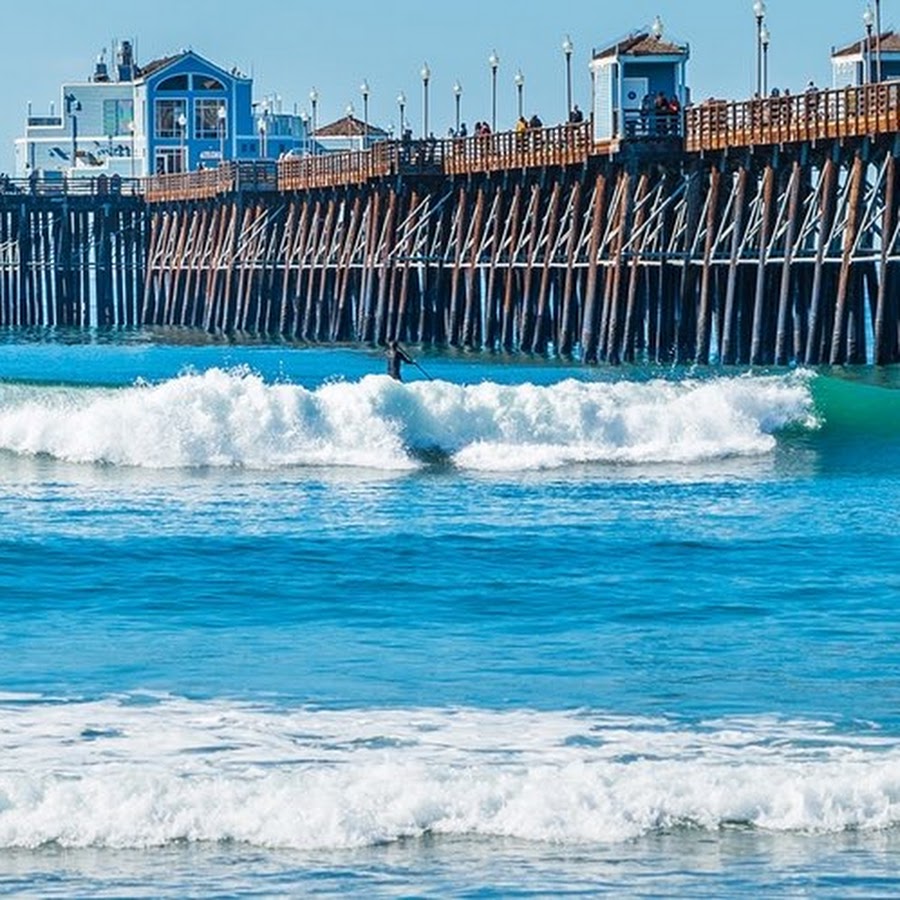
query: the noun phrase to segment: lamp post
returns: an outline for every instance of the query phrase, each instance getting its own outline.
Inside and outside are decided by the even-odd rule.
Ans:
[[[517,103],[518,117],[519,119],[523,118],[524,112],[523,97],[523,93],[525,78],[521,70],[518,70],[514,78],[517,94]]]
[[[764,24],[760,33],[760,39],[762,50],[762,98],[768,95],[768,62],[767,57],[770,38],[768,27]]]
[[[70,93],[65,95],[66,113],[72,120],[72,167],[75,168],[77,164],[78,122],[77,114],[82,108],[81,104],[74,95]]]
[[[762,97],[762,28],[766,10],[766,6],[764,0],[755,0],[753,7],[753,11],[756,21],[757,62],[757,78],[756,93],[757,97]]]
[[[569,35],[566,35],[562,45],[562,50],[565,58],[566,74],[566,88],[567,108],[566,119],[568,120],[573,108],[572,87],[571,60],[574,49],[574,46]]]
[[[881,83],[882,79],[881,36],[882,30],[880,10],[880,0],[875,0],[875,60],[875,80]]]
[[[268,159],[267,148],[267,121],[264,115],[258,118],[257,123],[260,139],[260,159]]]
[[[131,178],[135,179],[135,136],[136,128],[134,120],[128,122],[127,128],[130,134],[131,141],[130,152],[130,160]]]
[[[317,106],[319,98],[319,94],[316,88],[314,86],[310,92],[309,97],[311,105],[312,133],[314,139],[317,132]],[[313,153],[316,152],[317,145],[314,140],[313,145]]]
[[[496,50],[493,50],[489,56],[488,61],[491,71],[492,80],[491,85],[492,107],[492,115],[491,128],[492,132],[496,132],[497,110],[497,71],[499,66],[500,60]]]
[[[452,89],[453,91],[455,102],[455,135],[459,136],[461,121],[460,109],[461,103],[461,98],[463,89],[459,81],[455,81]]]
[[[177,116],[177,122],[180,132],[180,151],[179,172],[187,172],[186,146],[187,118],[184,111]]]
[[[400,91],[397,97],[397,102],[399,110],[399,120],[400,124],[399,126],[401,139],[403,139],[405,132],[405,111],[407,100],[405,93]]]
[[[227,111],[224,104],[218,107],[217,114],[218,125],[220,145],[220,164],[224,163],[225,158],[226,125],[227,115]]]
[[[429,84],[431,75],[431,71],[426,61],[423,65],[420,73],[423,85],[423,139],[427,139],[429,132]]]
[[[303,126],[304,142],[305,145],[304,150],[305,155],[309,155],[310,151],[310,115],[305,111],[299,114]]]
[[[370,86],[365,78],[359,87],[363,98],[364,123],[363,142],[363,146],[364,148],[368,146],[368,104],[370,92]]]
[[[864,56],[864,83],[871,83],[873,79],[872,54],[872,36],[874,21],[874,16],[871,6],[867,5],[863,14],[863,21],[866,31],[865,55]]]

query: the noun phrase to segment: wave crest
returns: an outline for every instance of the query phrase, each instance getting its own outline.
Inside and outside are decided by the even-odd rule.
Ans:
[[[416,468],[424,455],[435,454],[466,470],[526,470],[586,463],[683,463],[769,453],[779,430],[791,425],[814,427],[811,392],[805,376],[719,378],[707,380],[595,383],[570,379],[549,386],[496,384],[458,385],[440,381],[400,384],[382,376],[326,384],[313,391],[291,384],[269,384],[251,371],[212,369],[202,373],[187,373],[158,385],[139,384],[122,390],[4,386],[0,391],[0,448],[22,455],[45,455],[68,462],[155,468],[232,467],[263,469],[291,466],[354,466],[390,470]]]
[[[418,709],[350,711],[266,710],[222,702],[195,702],[170,698],[156,703],[4,704],[3,770],[0,774],[0,848],[41,846],[148,847],[177,842],[239,841],[258,846],[309,849],[359,847],[427,834],[511,838],[563,844],[614,843],[685,827],[712,830],[736,825],[774,832],[819,833],[895,828],[900,822],[900,752],[895,742],[869,734],[844,735],[824,723],[762,719],[732,720],[688,726],[672,722],[584,713]]]

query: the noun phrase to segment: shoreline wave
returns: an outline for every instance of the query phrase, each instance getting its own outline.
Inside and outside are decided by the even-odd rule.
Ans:
[[[143,849],[181,843],[236,842],[268,848],[315,850],[365,847],[425,836],[504,838],[559,845],[613,844],[684,829],[711,831],[738,827],[765,833],[816,834],[895,831],[900,823],[900,743],[871,729],[848,734],[827,723],[746,717],[693,724],[582,712],[489,711],[473,709],[278,710],[222,701],[191,701],[168,697],[56,703],[4,701],[3,770],[0,774],[0,849],[48,846]]]

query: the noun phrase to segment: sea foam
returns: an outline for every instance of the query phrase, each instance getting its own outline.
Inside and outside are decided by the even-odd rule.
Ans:
[[[815,427],[809,379],[802,375],[637,382],[594,382],[569,379],[550,385],[454,384],[440,381],[400,384],[384,376],[368,376],[357,382],[334,382],[312,391],[294,384],[270,384],[252,372],[213,369],[200,373],[187,373],[163,383],[114,389],[9,385],[0,388],[0,449],[23,455],[42,455],[68,462],[154,468],[233,467],[265,469],[289,466],[353,466],[389,470],[414,469],[436,455],[465,470],[529,470],[585,463],[684,463],[770,453],[779,431],[788,426]]]
[[[900,745],[872,734],[842,735],[826,723],[753,719],[694,724],[586,713],[421,709],[328,711],[308,709],[276,710],[223,702],[158,698],[153,702],[110,699],[91,703],[1,703],[0,848],[57,845],[72,847],[147,847],[179,842],[237,841],[257,846],[305,849],[361,847],[427,834],[472,837],[505,837],[567,845],[620,842],[674,829],[740,827],[771,832],[819,833],[896,828],[900,820]]]

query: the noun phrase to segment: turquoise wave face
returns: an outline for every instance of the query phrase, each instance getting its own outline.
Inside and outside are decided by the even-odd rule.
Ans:
[[[856,373],[846,375],[820,374],[812,380],[811,385],[815,407],[821,420],[823,436],[830,439],[877,439],[891,441],[900,440],[900,382],[890,373]]]

